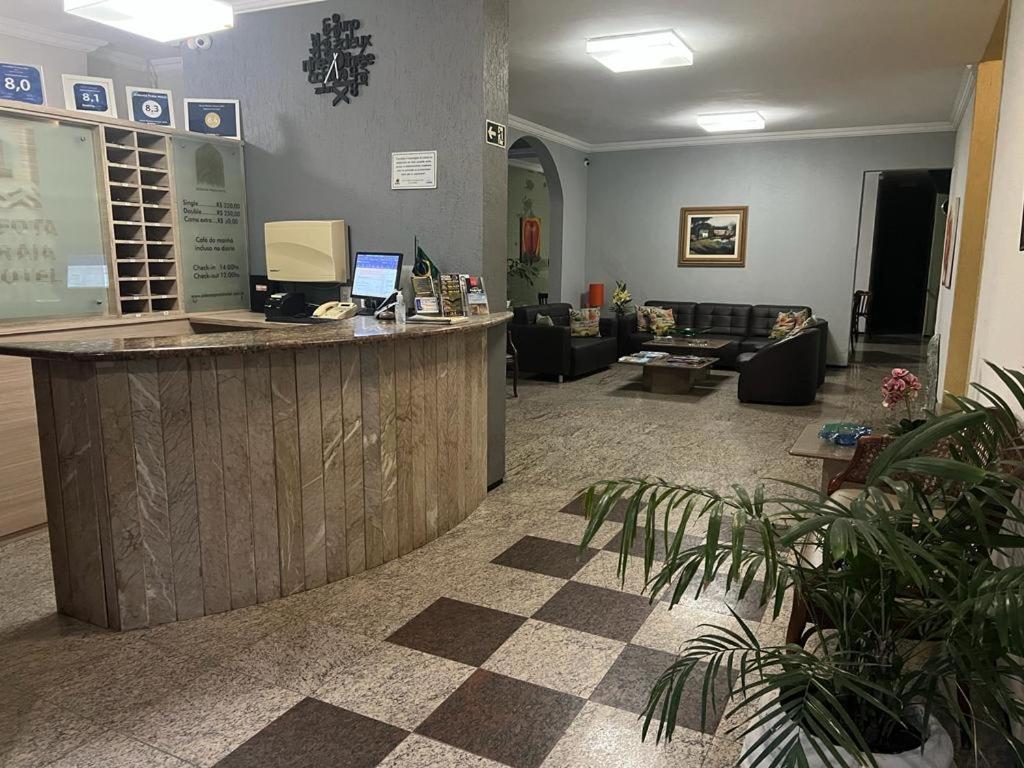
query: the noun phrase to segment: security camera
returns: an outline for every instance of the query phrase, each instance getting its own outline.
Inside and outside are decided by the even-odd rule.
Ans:
[[[591,165],[591,161],[590,158],[584,158],[584,162],[583,160],[585,166],[588,167]]]
[[[201,51],[210,49],[212,45],[212,39],[208,34],[190,38],[186,39],[186,45],[189,50],[194,50]]]

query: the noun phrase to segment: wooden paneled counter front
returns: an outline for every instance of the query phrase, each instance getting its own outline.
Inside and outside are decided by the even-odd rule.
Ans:
[[[496,314],[452,326],[383,324],[363,317],[328,325],[253,328],[251,316],[229,314],[189,318],[196,333],[172,337],[0,343],[0,354],[31,358],[58,611],[94,624],[124,630],[228,611],[318,587],[399,557],[446,532],[474,510],[487,492],[486,329],[508,321],[508,314]]]

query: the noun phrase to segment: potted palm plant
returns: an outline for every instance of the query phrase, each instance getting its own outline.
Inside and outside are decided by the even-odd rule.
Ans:
[[[651,478],[601,481],[587,489],[585,504],[589,521],[583,544],[589,544],[615,507],[626,501],[618,571],[624,582],[634,541],[643,538],[645,589],[653,600],[667,590],[673,607],[719,579],[740,599],[754,588],[775,620],[792,606],[798,637],[783,645],[766,646],[737,614],[735,627],[705,626],[654,684],[644,714],[643,735],[671,739],[681,700],[700,696],[704,718],[711,709],[724,710],[733,734],[744,739],[739,764],[746,766],[923,766],[948,768],[954,758],[949,734],[974,744],[981,728],[996,732],[1022,761],[1024,745],[1014,734],[1013,724],[1024,721],[1024,702],[1010,690],[1024,683],[1024,566],[997,567],[992,556],[1024,548],[1024,519],[1021,428],[1010,405],[990,389],[979,387],[984,402],[958,398],[956,411],[933,417],[914,431],[896,438],[875,462],[864,489],[828,499],[815,489],[787,483],[787,493],[769,496],[762,486],[752,492],[736,487],[731,494]],[[993,368],[1016,400],[1017,412],[1024,411],[1024,373]],[[730,702],[716,700],[715,680],[725,674]],[[707,530],[700,544],[684,536],[688,528]],[[654,558],[659,544],[665,548],[664,562]]]

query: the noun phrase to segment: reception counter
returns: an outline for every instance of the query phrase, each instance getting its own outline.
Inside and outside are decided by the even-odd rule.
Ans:
[[[457,325],[399,325],[361,318],[314,326],[266,324],[256,315],[240,312],[189,317],[191,333],[166,337],[1,342],[0,354],[31,358],[46,507],[58,610],[92,624],[125,630],[242,608],[324,585],[404,555],[455,526],[480,504],[487,487],[487,329],[509,321],[506,313],[470,319]]]

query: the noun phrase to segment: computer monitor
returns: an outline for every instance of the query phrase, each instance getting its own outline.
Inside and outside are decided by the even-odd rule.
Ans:
[[[402,265],[403,253],[387,253],[357,252],[353,273],[351,297],[355,299],[383,300],[388,298],[398,288]]]
[[[265,245],[268,278],[279,282],[326,283],[345,283],[348,279],[348,255],[347,228],[344,220],[315,220],[311,221],[278,221],[265,223]]]

